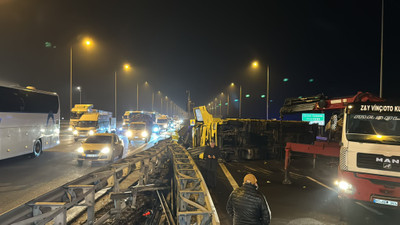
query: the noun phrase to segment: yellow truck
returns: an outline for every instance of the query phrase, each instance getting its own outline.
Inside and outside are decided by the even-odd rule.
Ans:
[[[226,159],[240,158],[251,159],[280,158],[283,155],[286,142],[293,140],[303,143],[310,143],[315,139],[317,127],[307,123],[309,122],[293,121],[270,120],[258,119],[249,119],[229,118],[225,119],[215,118],[208,112],[205,106],[200,106],[193,109],[195,121],[192,127],[192,148],[206,146],[210,140],[214,140],[221,152],[221,156]]]
[[[111,133],[112,130],[115,129],[115,118],[112,118],[112,114],[113,113],[100,110],[92,110],[95,112],[88,113],[84,113],[79,120],[75,126],[73,132],[75,142],[76,141],[80,138],[86,138],[86,137],[94,135],[96,133]]]
[[[75,104],[75,106],[71,109],[70,118],[69,131],[72,131],[73,129],[76,125],[81,117],[84,113],[88,113],[92,112],[93,108],[93,104]]]

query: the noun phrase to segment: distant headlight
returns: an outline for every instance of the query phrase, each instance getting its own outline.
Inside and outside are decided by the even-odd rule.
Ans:
[[[79,147],[77,150],[78,153],[83,153],[84,151],[83,147]]]
[[[106,154],[110,152],[110,148],[108,147],[106,147],[102,149],[101,152],[102,153]]]
[[[126,123],[124,121],[122,125],[125,125]]]
[[[73,131],[73,129],[74,128],[70,127],[69,126],[68,131]]]
[[[75,129],[73,132],[74,135],[77,135],[78,133],[77,129],[76,131]]]
[[[124,129],[121,127],[117,130],[122,131]]]
[[[147,137],[148,136],[148,132],[146,131],[144,131],[141,133],[142,137]]]
[[[153,130],[153,132],[158,132],[159,131],[159,127],[154,127]]]
[[[167,128],[168,126],[169,125],[165,124],[164,123],[163,128]]]
[[[132,137],[133,134],[132,131],[129,130],[125,132],[125,136],[129,137],[127,138]]]
[[[94,135],[95,132],[92,130],[90,130],[89,133],[89,135]]]

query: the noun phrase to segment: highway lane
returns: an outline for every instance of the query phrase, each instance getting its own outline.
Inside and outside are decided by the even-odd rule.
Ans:
[[[350,218],[346,221],[341,221],[340,216],[338,197],[332,182],[327,182],[328,179],[317,179],[313,180],[301,174],[306,172],[306,170],[294,170],[291,176],[292,184],[288,185],[282,184],[283,178],[283,162],[272,161],[246,161],[223,163],[237,184],[241,186],[243,181],[243,177],[248,173],[253,173],[257,177],[260,191],[264,193],[268,201],[272,211],[272,220],[271,225],[329,225],[337,224],[346,225],[390,225],[399,224],[400,216],[399,211],[384,209],[365,208],[365,205],[353,205],[350,210]],[[217,172],[217,188],[210,191],[218,212],[222,225],[227,225],[232,224],[231,218],[227,215],[225,207],[229,195],[233,189],[232,181],[229,180],[220,165]]]
[[[45,150],[39,158],[29,158],[27,155],[0,161],[0,169],[1,173],[0,180],[0,215],[43,194],[49,191],[75,179],[81,176],[89,173],[106,164],[103,163],[96,163],[92,165],[86,162],[82,167],[77,167],[76,155],[75,151],[80,146],[80,142],[75,142],[70,134],[64,132],[60,134],[61,144],[51,149]],[[161,137],[153,135],[151,141],[147,144],[140,142],[126,148],[123,157],[142,151],[154,145]]]

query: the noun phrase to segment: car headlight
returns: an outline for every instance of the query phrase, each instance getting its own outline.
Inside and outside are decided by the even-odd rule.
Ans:
[[[142,137],[147,137],[148,136],[148,132],[146,131],[144,131],[141,133]]]
[[[68,131],[73,131],[73,129],[74,128],[70,127],[69,126]]]
[[[159,131],[159,127],[154,127],[153,130],[153,132],[158,132]]]
[[[74,135],[77,135],[78,133],[77,129],[76,131],[75,129],[73,132]]]
[[[78,153],[83,153],[84,151],[83,147],[79,147],[77,150]]]
[[[167,128],[168,126],[169,125],[165,124],[164,123],[163,128]]]
[[[133,134],[132,131],[127,130],[129,131],[125,132],[125,136],[129,137],[127,138],[132,137]]]
[[[102,149],[101,152],[102,153],[106,154],[110,152],[110,148],[108,147],[106,147]]]
[[[122,125],[125,125],[127,123],[123,122]]]
[[[89,135],[94,135],[94,131],[92,130],[90,130],[89,133]]]

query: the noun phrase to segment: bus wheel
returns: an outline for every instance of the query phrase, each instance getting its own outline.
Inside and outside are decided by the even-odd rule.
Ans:
[[[42,141],[39,140],[35,141],[35,142],[33,146],[33,151],[32,155],[35,159],[35,157],[39,157],[40,156],[42,152],[42,147],[41,142]]]
[[[77,163],[78,161],[78,166],[81,167],[83,166],[83,160],[78,160]]]

